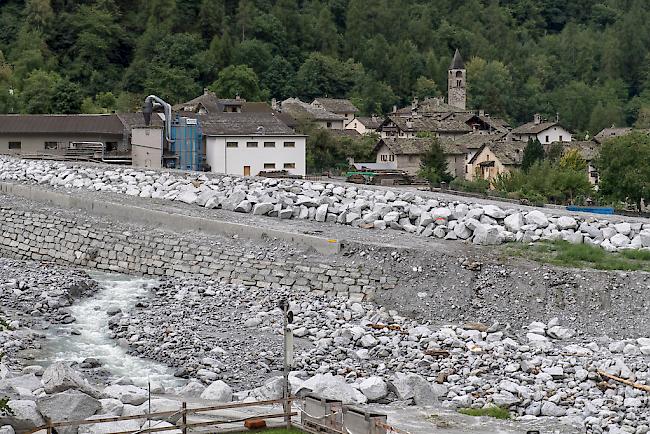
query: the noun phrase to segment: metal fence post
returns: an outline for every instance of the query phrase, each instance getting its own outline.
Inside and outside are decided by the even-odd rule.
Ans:
[[[184,400],[182,403],[182,423],[181,421],[182,427],[181,425],[182,430],[182,434],[187,434],[187,404]]]

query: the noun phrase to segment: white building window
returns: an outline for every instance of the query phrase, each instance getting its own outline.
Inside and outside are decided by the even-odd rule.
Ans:
[[[8,142],[8,149],[11,150],[19,150],[23,147],[22,146],[20,141],[12,141]]]
[[[258,142],[247,142],[247,148],[257,148],[258,146]]]
[[[275,169],[275,163],[264,163],[264,169]]]
[[[274,148],[275,146],[275,142],[264,142],[264,147],[267,148]]]
[[[549,137],[548,134],[545,138],[546,143],[549,143]]]
[[[561,134],[559,137],[559,141],[562,142],[563,141],[563,137]]]
[[[295,142],[285,141],[284,143],[284,147],[287,148],[295,148]]]
[[[226,145],[227,148],[237,148],[238,146],[238,142],[227,142]]]
[[[295,163],[284,163],[284,169],[295,169],[296,165]]]

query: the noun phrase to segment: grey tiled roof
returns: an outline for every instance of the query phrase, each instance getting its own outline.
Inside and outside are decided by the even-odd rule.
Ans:
[[[440,139],[441,143],[451,143],[459,145],[467,149],[479,149],[486,143],[499,140],[505,137],[506,133],[490,133],[479,131],[475,131],[467,134],[456,136],[453,138],[448,138]]]
[[[355,113],[359,111],[348,99],[321,98],[320,98],[316,98],[311,105],[316,105],[326,110],[336,114],[347,113]]]
[[[281,104],[281,111],[288,114],[296,119],[310,119],[320,121],[340,121],[345,119],[345,117],[328,111],[307,103],[303,102],[296,98],[291,98],[284,100]]]
[[[64,134],[77,133],[106,134],[122,135],[125,127],[117,115],[113,114],[79,115],[74,114],[72,115],[0,115],[0,134],[19,134],[42,133]]]
[[[259,134],[258,129],[267,135],[295,135],[294,131],[276,116],[272,113],[264,112],[242,112],[240,113],[224,113],[201,115],[197,115],[202,127],[203,133],[208,136],[213,135],[254,135]]]
[[[383,138],[376,144],[375,151],[384,143],[394,155],[421,155],[425,153],[430,149],[432,142],[432,138]],[[456,155],[465,154],[466,152],[462,147],[455,143],[443,142],[439,142],[442,148],[444,153],[450,155]]]
[[[533,122],[529,122],[518,127],[512,130],[512,134],[537,134],[550,128],[554,126],[559,125],[555,122],[543,122],[537,123]]]

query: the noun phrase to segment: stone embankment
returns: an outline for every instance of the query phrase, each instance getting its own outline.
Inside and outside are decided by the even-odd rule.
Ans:
[[[389,289],[395,286],[398,278],[381,276],[369,268],[354,264],[308,261],[302,256],[283,259],[268,255],[262,250],[243,253],[220,243],[207,243],[195,240],[182,240],[175,236],[167,236],[146,231],[116,231],[113,223],[94,224],[81,218],[59,216],[4,207],[0,207],[0,254],[9,257],[42,261],[49,261],[93,268],[105,271],[161,276],[190,277],[198,275],[224,282],[253,287],[293,288],[298,291],[313,291],[317,294],[340,295],[358,300],[372,298],[378,288]]]
[[[462,200],[447,202],[426,198],[412,192],[404,192],[292,180],[245,178],[189,173],[178,173],[130,168],[122,168],[22,160],[9,157],[0,157],[0,180],[118,193],[133,196],[175,201],[211,209],[220,208],[236,212],[290,219],[314,220],[379,230],[390,228],[423,236],[454,240],[465,240],[482,245],[494,245],[506,242],[533,242],[541,240],[565,240],[570,242],[597,245],[608,251],[631,248],[635,249],[650,248],[650,223],[632,222],[616,222],[587,215],[575,216],[559,215],[548,209],[523,210],[514,206],[503,209],[494,205],[483,205]]]

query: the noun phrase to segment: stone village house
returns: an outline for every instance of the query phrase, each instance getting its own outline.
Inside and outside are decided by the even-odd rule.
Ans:
[[[382,138],[376,145],[374,151],[377,155],[376,159],[376,163],[393,163],[396,169],[403,170],[412,175],[416,175],[420,169],[421,160],[424,154],[431,148],[432,138],[397,138]],[[441,143],[447,163],[447,170],[453,177],[464,177],[465,171],[466,150],[457,144],[452,142]]]

